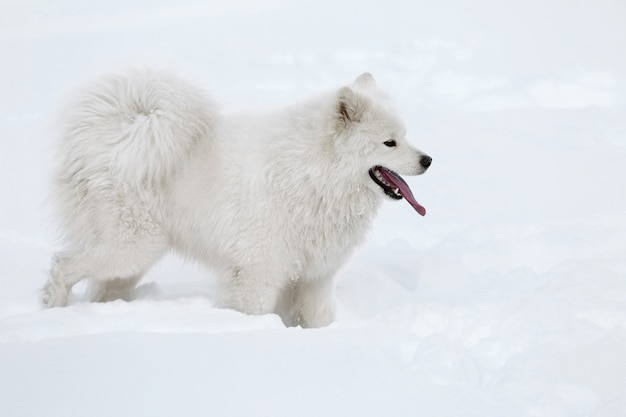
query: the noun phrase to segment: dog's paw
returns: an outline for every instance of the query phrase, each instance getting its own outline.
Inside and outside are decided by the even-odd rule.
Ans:
[[[315,310],[302,311],[299,318],[299,325],[303,328],[316,328],[328,326],[330,324],[335,320],[335,308],[331,305],[327,305]]]
[[[43,306],[47,308],[58,307],[63,307],[67,305],[68,301],[69,294],[69,290],[67,287],[58,285],[53,283],[49,283],[42,289],[41,301]]]

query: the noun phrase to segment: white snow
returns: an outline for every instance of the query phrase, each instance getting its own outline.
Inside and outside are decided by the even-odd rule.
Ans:
[[[52,2],[3,0],[0,8],[0,416],[361,416],[581,416],[626,416],[626,49],[626,3],[614,0],[582,1],[370,1],[264,2],[233,0],[226,2],[125,0],[96,3],[62,0]],[[433,155],[433,166],[425,176],[407,179],[428,213],[423,219],[405,202],[387,202],[368,240],[340,273],[338,293],[340,308],[338,321],[324,330],[285,329],[276,316],[252,317],[214,307],[215,293],[211,276],[200,268],[170,256],[149,273],[132,303],[86,304],[78,289],[71,307],[43,311],[37,302],[51,254],[57,248],[46,208],[50,122],[63,96],[84,80],[104,72],[131,65],[159,65],[178,70],[206,86],[230,108],[274,105],[346,83],[367,70],[395,97],[418,146]]]

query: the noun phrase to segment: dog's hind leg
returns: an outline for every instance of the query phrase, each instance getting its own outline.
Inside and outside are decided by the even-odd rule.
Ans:
[[[117,278],[106,280],[99,280],[93,279],[89,280],[89,284],[87,292],[89,299],[94,302],[108,302],[120,299],[126,301],[130,301],[133,297],[133,292],[137,284],[141,280],[143,273],[126,278]]]
[[[49,280],[43,289],[42,302],[45,307],[62,307],[67,305],[70,291],[74,285],[86,277],[89,272],[79,254],[74,252],[61,252],[54,256],[52,262]]]
[[[168,245],[164,239],[157,237],[149,240],[120,245],[100,245],[79,251],[59,253],[55,256],[50,273],[50,278],[43,291],[42,303],[45,307],[61,307],[67,305],[70,292],[73,286],[83,279],[90,278],[94,283],[90,292],[91,298],[97,301],[107,301],[118,298],[128,298],[142,275],[166,252]]]

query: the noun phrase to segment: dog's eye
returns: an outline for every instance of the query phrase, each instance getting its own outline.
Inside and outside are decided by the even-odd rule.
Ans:
[[[385,145],[389,147],[395,147],[397,145],[395,140],[391,139],[392,140],[388,140],[384,142],[384,146]]]

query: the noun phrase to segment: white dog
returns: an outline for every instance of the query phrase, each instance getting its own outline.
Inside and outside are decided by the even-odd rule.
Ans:
[[[330,324],[334,315],[334,274],[363,238],[385,195],[393,199],[405,198],[422,216],[426,213],[398,174],[415,175],[425,172],[432,159],[407,143],[404,127],[387,95],[379,90],[371,74],[362,74],[353,84],[280,109],[222,114],[201,90],[171,74],[154,71],[136,71],[104,78],[83,90],[64,110],[57,148],[60,162],[54,194],[59,209],[60,225],[66,241],[66,249],[55,256],[43,297],[44,306],[66,306],[72,286],[84,278],[89,278],[91,300],[128,299],[143,274],[170,249],[214,268],[221,288],[221,305],[250,314],[279,313],[286,324],[316,327]]]

